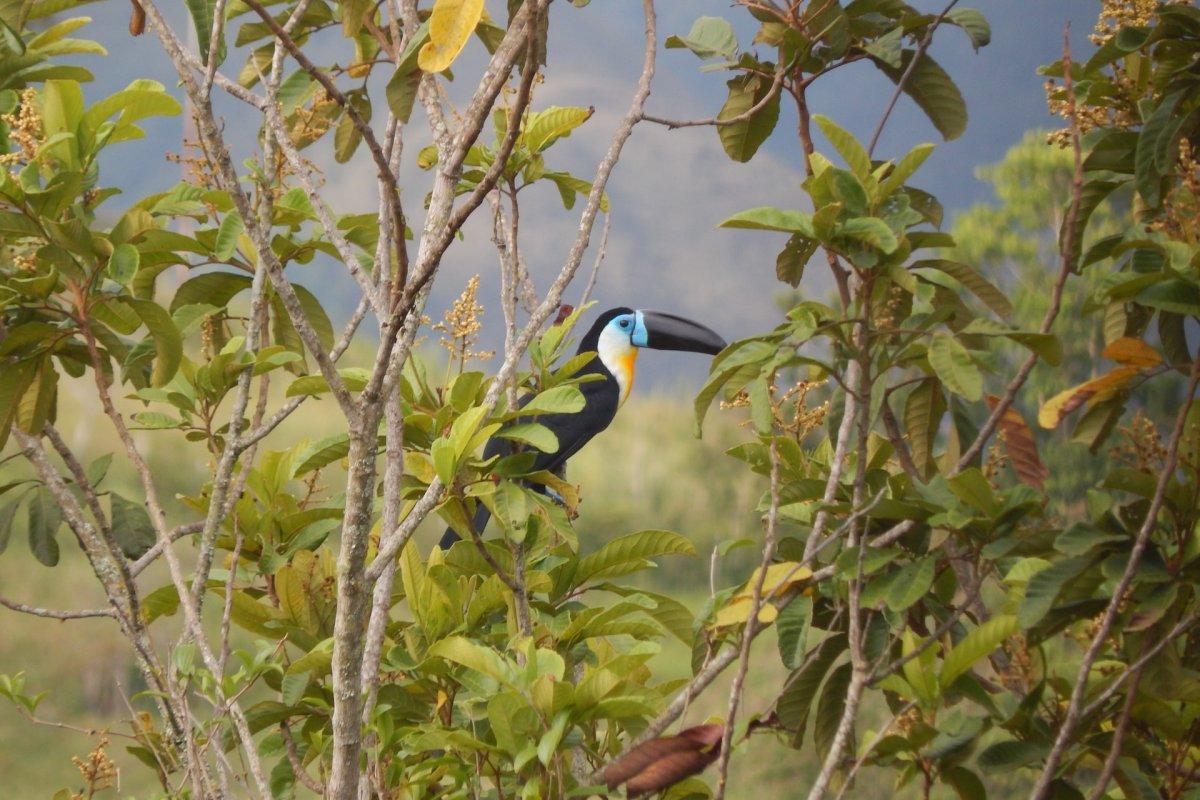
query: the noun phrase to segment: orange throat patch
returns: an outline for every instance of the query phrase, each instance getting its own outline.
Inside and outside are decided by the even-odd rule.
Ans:
[[[619,386],[621,405],[626,400],[632,387],[635,373],[635,365],[638,354],[637,348],[631,346],[627,351],[614,358],[613,371]]]

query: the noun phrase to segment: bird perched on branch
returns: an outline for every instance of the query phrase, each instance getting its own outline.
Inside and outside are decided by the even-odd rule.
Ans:
[[[560,475],[567,461],[596,435],[609,426],[632,387],[638,351],[642,348],[694,352],[715,355],[727,345],[724,339],[706,326],[682,317],[662,312],[618,307],[602,313],[581,340],[576,353],[596,353],[595,357],[578,372],[579,376],[600,375],[605,379],[585,381],[578,385],[584,399],[584,408],[576,413],[539,415],[537,421],[552,431],[558,439],[558,450],[552,453],[538,452],[530,472],[545,470]],[[494,437],[485,446],[484,458],[512,453],[512,445],[510,440]],[[481,535],[491,515],[483,503],[478,503],[472,528]],[[441,547],[446,550],[460,537],[448,527],[441,541]]]

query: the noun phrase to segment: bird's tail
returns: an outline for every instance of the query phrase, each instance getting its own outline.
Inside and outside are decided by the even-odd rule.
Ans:
[[[490,512],[482,502],[478,502],[476,511],[473,522],[473,529],[481,536],[490,518]],[[447,550],[460,538],[449,526],[445,531],[439,545],[443,551]]]

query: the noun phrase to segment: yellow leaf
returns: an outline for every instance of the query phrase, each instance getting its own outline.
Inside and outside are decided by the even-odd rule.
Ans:
[[[778,615],[778,609],[770,601],[782,597],[790,588],[806,581],[813,574],[809,568],[800,566],[799,562],[789,561],[774,564],[767,568],[762,588],[762,603],[758,617],[759,623],[765,625],[771,624]],[[716,612],[713,626],[717,628],[743,624],[749,619],[754,589],[761,569],[756,569],[748,582],[731,597],[727,605]]]
[[[1124,365],[1141,369],[1154,368],[1163,362],[1160,354],[1142,340],[1130,337],[1122,337],[1115,340],[1106,346],[1102,354],[1106,358],[1116,361]]]
[[[727,627],[745,624],[749,619],[752,602],[751,597],[738,595],[731,599],[729,604],[717,611],[714,617],[713,627],[718,628]],[[760,625],[769,625],[778,617],[778,609],[774,605],[764,600],[759,610],[758,618]]]
[[[1104,375],[1062,392],[1043,404],[1038,414],[1038,422],[1044,428],[1053,429],[1069,414],[1085,403],[1095,404],[1107,399],[1124,387],[1142,370],[1135,366],[1120,366]]]
[[[480,20],[484,10],[484,0],[436,0],[429,22],[430,41],[422,47],[418,55],[418,66],[427,73],[441,72],[448,68],[459,54]]]
[[[762,594],[764,599],[771,599],[780,597],[791,587],[808,579],[812,573],[809,568],[800,566],[799,562],[789,561],[773,564],[767,569],[763,585]],[[736,594],[734,599],[751,598],[760,570],[756,569],[754,573],[742,589]]]

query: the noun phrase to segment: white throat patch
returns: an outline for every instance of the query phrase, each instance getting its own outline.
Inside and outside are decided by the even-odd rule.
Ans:
[[[633,384],[635,362],[637,355],[637,348],[632,345],[627,334],[606,326],[602,331],[598,341],[597,352],[606,369],[614,376],[618,383],[620,403],[624,402]]]

